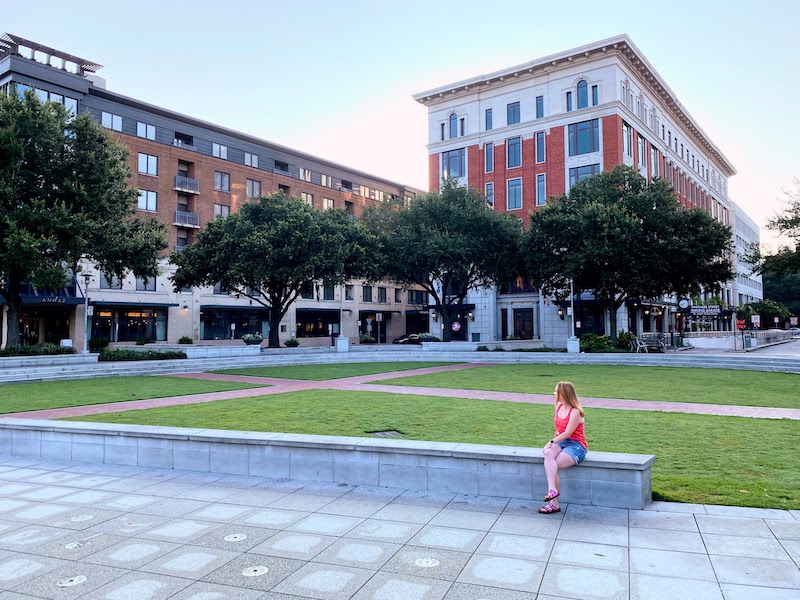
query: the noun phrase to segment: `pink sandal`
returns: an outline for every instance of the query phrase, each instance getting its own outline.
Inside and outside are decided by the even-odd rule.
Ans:
[[[539,508],[538,512],[542,514],[548,514],[557,513],[561,511],[560,507],[556,506],[552,503],[548,503]]]
[[[559,491],[554,489],[550,489],[544,499],[544,502],[548,502],[558,497],[559,497],[560,493]]]

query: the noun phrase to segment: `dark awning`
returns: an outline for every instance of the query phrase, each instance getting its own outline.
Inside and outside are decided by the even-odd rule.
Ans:
[[[421,310],[413,309],[408,309],[410,310],[406,310],[406,314],[409,315],[421,314],[428,315],[430,310],[426,309]]]
[[[269,311],[269,309],[260,305],[214,305],[201,305],[200,308],[202,310],[213,310],[217,309],[222,310],[253,311]]]
[[[398,314],[402,314],[402,311],[398,310],[360,310],[358,315],[371,314],[376,314],[380,313],[385,315]]]
[[[84,304],[84,299],[80,298],[63,296],[50,296],[28,295],[22,295],[22,304],[28,306],[32,305],[49,306],[72,306]],[[0,299],[0,303],[4,304],[5,302]]]
[[[89,304],[98,307],[120,307],[143,308],[150,308],[154,307],[158,308],[169,307],[176,307],[180,305],[176,303],[139,302],[141,303],[131,302],[116,302],[94,301],[90,300]]]
[[[295,312],[299,315],[318,314],[323,314],[334,315],[338,316],[340,312],[339,309],[325,309],[303,308],[297,308]]]
[[[462,310],[460,309],[469,310],[474,310],[477,306],[474,304],[462,303],[464,304],[458,304],[444,305],[451,310]],[[422,308],[425,310],[437,310],[437,305],[426,305]]]

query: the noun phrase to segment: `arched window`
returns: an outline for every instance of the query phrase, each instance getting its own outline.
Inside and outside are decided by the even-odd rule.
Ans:
[[[458,126],[456,114],[454,113],[449,116],[449,137],[454,138],[458,137]]]
[[[580,109],[588,107],[588,88],[587,84],[585,80],[580,80],[577,85],[577,105],[578,109]]]

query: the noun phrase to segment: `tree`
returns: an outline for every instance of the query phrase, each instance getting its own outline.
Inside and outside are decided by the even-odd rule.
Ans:
[[[770,273],[778,276],[794,274],[800,274],[800,179],[794,178],[795,189],[791,191],[784,190],[785,202],[785,207],[782,213],[776,213],[767,223],[767,227],[786,236],[791,240],[790,245],[782,245],[775,254],[763,255],[758,247],[754,246],[744,259],[753,266],[753,271],[765,274]]]
[[[657,178],[648,183],[634,168],[619,166],[574,184],[567,195],[550,199],[546,207],[532,214],[531,225],[523,245],[529,277],[547,294],[562,298],[568,294],[571,279],[577,294],[581,290],[590,291],[609,308],[611,336],[616,341],[616,311],[627,298],[651,298],[666,294],[697,294],[702,289],[719,289],[720,283],[732,278],[731,229],[715,220],[702,210],[681,208],[669,183]]]
[[[788,308],[783,303],[768,299],[747,304],[737,312],[737,318],[746,320],[750,323],[750,316],[756,314],[760,316],[760,328],[767,329],[775,327],[775,317],[778,317],[778,324],[780,326],[788,321],[791,314]]]
[[[22,304],[21,283],[28,280],[40,289],[56,290],[65,286],[83,258],[93,261],[103,273],[122,277],[128,269],[143,278],[157,275],[159,252],[167,247],[164,226],[154,219],[136,219],[137,191],[128,185],[127,151],[87,114],[74,116],[61,105],[41,102],[30,90],[22,99],[13,93],[0,95],[0,293],[8,306],[8,338],[10,345],[19,338],[19,312]]]
[[[458,187],[453,181],[445,180],[439,193],[431,193],[417,197],[406,206],[383,205],[367,211],[365,222],[370,229],[381,236],[384,252],[383,273],[390,279],[402,285],[415,285],[424,289],[434,300],[434,306],[443,319],[445,341],[449,341],[452,318],[470,290],[489,286],[517,275],[519,271],[519,242],[522,229],[519,221],[509,214],[497,214],[487,206],[485,197],[473,188]]]
[[[237,212],[226,218],[210,222],[198,236],[196,243],[173,255],[171,260],[178,268],[172,279],[176,289],[191,286],[221,284],[222,288],[249,298],[269,310],[269,347],[279,347],[279,324],[291,304],[299,297],[304,286],[316,280],[322,280],[328,285],[340,284],[352,278],[367,277],[374,272],[372,256],[379,253],[377,239],[351,220],[343,210],[316,211],[301,200],[278,192],[256,202],[246,204]]]
[[[763,279],[763,287],[766,297],[779,303],[785,305],[788,310],[795,316],[800,316],[800,273],[787,273],[773,270],[769,268],[770,263],[768,259],[762,275]]]

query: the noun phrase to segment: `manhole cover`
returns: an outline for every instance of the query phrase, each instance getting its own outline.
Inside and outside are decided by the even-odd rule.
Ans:
[[[256,566],[247,568],[242,571],[242,575],[248,577],[255,577],[260,576],[266,574],[269,570],[269,568],[265,566]]]
[[[70,520],[73,522],[83,522],[91,520],[94,518],[93,515],[85,514],[83,515],[79,515],[71,518]]]
[[[87,579],[87,576],[79,575],[62,579],[57,582],[57,587],[68,587],[84,583]]]
[[[382,431],[377,431],[365,432],[377,437],[400,437],[403,435],[401,432],[394,430],[386,430]]]
[[[415,560],[415,565],[425,568],[430,568],[438,566],[440,563],[440,561],[434,558],[430,557],[422,557]]]
[[[65,549],[71,550],[81,548],[86,546],[91,543],[89,542],[72,542],[65,545]]]
[[[245,540],[247,538],[247,534],[237,533],[235,534],[231,534],[224,537],[224,541],[231,542],[236,542]]]

